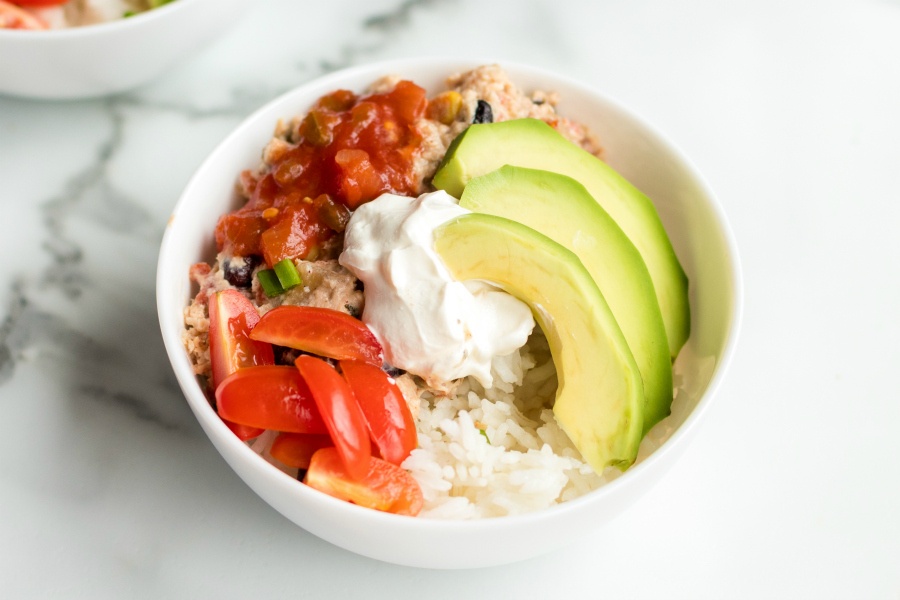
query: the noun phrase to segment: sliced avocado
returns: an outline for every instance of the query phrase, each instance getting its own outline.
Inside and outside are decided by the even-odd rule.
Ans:
[[[624,470],[635,461],[642,434],[643,387],[639,370],[626,341],[601,292],[576,255],[552,240],[519,223],[492,215],[470,213],[451,220],[435,229],[435,250],[457,280],[479,279],[491,282],[527,303],[548,339],[559,382],[553,411],[559,424],[594,470],[598,472],[611,465]]]
[[[687,279],[654,206],[650,200],[604,162],[566,139],[545,122],[535,119],[518,119],[509,121],[470,126],[453,141],[433,179],[434,186],[459,198],[470,179],[493,171],[506,164],[555,172],[569,176],[580,182],[621,228],[640,252],[651,276],[667,333],[670,356],[673,360],[689,336],[690,322]]]
[[[572,178],[552,172],[508,166],[470,180],[462,194],[459,205],[474,212],[495,215],[516,221],[548,237],[572,252],[579,258],[601,291],[624,335],[641,373],[644,393],[643,426],[645,433],[669,414],[673,396],[672,369],[665,329],[651,279],[639,252],[610,216],[600,207],[583,186]]]

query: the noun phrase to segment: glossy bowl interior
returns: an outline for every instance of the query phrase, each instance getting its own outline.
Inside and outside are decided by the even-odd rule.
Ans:
[[[688,443],[725,372],[735,344],[741,312],[741,279],[735,244],[721,207],[688,160],[659,134],[604,95],[551,73],[515,64],[501,64],[521,88],[559,91],[562,101],[559,112],[587,123],[599,136],[611,164],[654,199],[689,279],[693,322],[691,336],[676,364],[676,401],[669,421],[676,429],[665,443],[618,479],[581,498],[529,515],[459,522],[395,516],[341,502],[302,485],[268,464],[230,433],[211,408],[198,385],[181,342],[183,310],[192,293],[187,273],[191,264],[214,256],[213,227],[219,215],[239,205],[233,188],[239,171],[255,166],[278,120],[305,112],[318,97],[339,87],[361,91],[381,75],[394,73],[437,91],[447,75],[483,63],[433,59],[415,59],[370,65],[332,74],[293,90],[257,111],[219,145],[194,175],[173,212],[162,243],[158,269],[157,296],[161,329],[172,365],[189,404],[211,441],[241,478],[269,504],[299,526],[332,543],[359,554],[398,564],[436,568],[465,568],[501,564],[532,557],[561,546],[618,515],[663,476]]]
[[[205,44],[232,24],[253,5],[253,0],[179,0],[133,17],[85,27],[47,31],[27,31],[0,29],[0,94],[46,99],[75,99],[101,96],[128,90],[151,80]]]

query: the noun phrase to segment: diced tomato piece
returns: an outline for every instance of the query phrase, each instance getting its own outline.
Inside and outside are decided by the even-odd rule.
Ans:
[[[267,263],[271,267],[284,259],[306,258],[312,248],[320,245],[332,235],[329,229],[322,223],[318,213],[318,208],[309,201],[300,200],[280,210],[277,221],[261,234],[260,241],[261,251]]]
[[[391,378],[380,368],[359,361],[340,361],[340,367],[344,377],[349,384],[365,416],[371,438],[383,460],[399,466],[416,447],[418,441],[414,418],[400,390]]]
[[[270,344],[252,340],[249,336],[250,331],[259,320],[259,314],[249,300],[236,290],[224,290],[211,295],[208,300],[209,326],[208,339],[212,372],[212,385],[215,390],[223,380],[238,370],[249,366],[274,364],[274,353]],[[231,422],[223,418],[230,429],[243,441],[256,437],[262,433],[262,429]]]
[[[226,214],[220,217],[215,229],[215,235],[218,251],[224,251],[235,256],[250,256],[259,254],[260,236],[268,225],[266,221],[262,216],[262,211],[250,209]]]
[[[286,432],[323,434],[328,432],[308,386],[296,369],[288,366],[267,365],[243,368],[224,380],[216,390],[217,408],[221,418],[247,426]]]
[[[317,307],[282,305],[268,312],[263,316],[250,334],[252,339],[292,348],[317,355],[340,360],[358,360],[381,367],[383,363],[383,349],[373,334],[363,322],[345,313],[331,309]]]
[[[388,184],[384,181],[378,169],[373,166],[368,152],[360,149],[341,149],[335,155],[335,161],[340,171],[340,195],[344,200],[349,208],[354,209],[360,205],[378,196],[387,189]]]
[[[377,458],[371,458],[367,472],[362,478],[354,478],[349,476],[335,448],[324,448],[314,453],[304,481],[307,485],[334,497],[362,506],[396,514],[414,516],[420,512],[423,504],[423,496],[420,486],[408,472],[397,466]]]
[[[335,446],[329,434],[311,434],[281,433],[275,439],[270,449],[271,456],[288,466],[306,470],[309,466],[314,453],[322,448]]]
[[[426,92],[423,88],[408,80],[403,80],[398,82],[393,90],[388,94],[391,99],[391,105],[395,114],[403,121],[409,123],[413,123],[424,114],[428,104]]]
[[[272,347],[269,343],[252,339],[250,333],[260,320],[258,311],[246,297],[237,290],[231,289],[218,292],[209,297],[208,308],[210,324],[209,329],[209,342],[213,381],[213,386],[217,387],[227,377],[239,369],[251,366],[274,364],[274,355]]]
[[[371,457],[371,447],[364,415],[348,384],[334,368],[324,360],[307,355],[302,355],[296,359],[295,364],[310,390],[347,473],[352,479],[360,479],[366,475]]]

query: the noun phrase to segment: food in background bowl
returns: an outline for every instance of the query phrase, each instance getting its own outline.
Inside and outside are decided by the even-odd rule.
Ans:
[[[258,167],[244,171],[238,180],[243,206],[220,217],[214,231],[218,254],[212,264],[197,263],[190,274],[200,289],[186,313],[185,345],[214,405],[235,434],[275,465],[317,489],[355,503],[398,513],[454,518],[512,515],[544,508],[592,491],[635,462],[641,439],[669,414],[673,396],[672,363],[690,333],[687,280],[651,201],[598,158],[603,151],[586,127],[557,113],[554,92],[521,92],[499,66],[483,66],[449,77],[446,89],[430,96],[417,83],[391,76],[378,80],[363,94],[338,89],[321,97],[310,111],[278,125]],[[363,368],[376,367],[364,382],[348,375]],[[658,444],[665,426],[647,444]]]
[[[657,132],[600,93],[551,72],[504,62],[503,68],[522,90],[549,89],[559,91],[559,112],[587,126],[603,144],[605,161],[651,197],[690,282],[691,333],[673,366],[674,397],[670,416],[647,434],[634,465],[612,481],[588,493],[544,509],[498,518],[453,520],[399,516],[338,500],[302,484],[259,456],[224,424],[204,393],[183,344],[185,328],[184,309],[198,292],[185,275],[197,261],[211,261],[216,254],[211,225],[246,202],[235,190],[235,175],[259,163],[259,150],[271,140],[273,124],[286,116],[306,114],[319,98],[341,88],[364,94],[372,82],[385,73],[399,73],[427,90],[429,99],[446,89],[446,74],[473,69],[479,64],[455,59],[421,58],[362,66],[328,75],[288,92],[251,116],[218,146],[193,176],[173,212],[161,246],[157,283],[157,301],[162,333],[171,364],[188,403],[211,442],[245,483],[276,510],[310,533],[356,553],[394,563],[433,568],[470,568],[508,563],[546,553],[589,533],[622,513],[668,473],[693,438],[723,378],[733,353],[741,311],[740,276],[734,242],[719,204],[690,162]]]
[[[37,30],[69,28],[96,24],[133,16],[167,4],[175,0],[0,0],[0,28]]]
[[[107,0],[106,6],[115,8],[108,15],[110,19],[90,25],[48,29],[40,32],[0,26],[0,93],[32,98],[67,99],[96,97],[129,90],[158,76],[172,66],[185,63],[190,56],[243,17],[257,4],[251,0],[174,0],[159,7],[128,18],[118,18],[118,0]],[[0,12],[0,21],[12,14],[34,21],[38,18],[6,0],[0,0],[6,9]],[[135,0],[135,6],[150,6],[149,1]],[[67,4],[61,12],[64,16],[70,8],[83,5]],[[36,28],[47,24],[33,23]]]

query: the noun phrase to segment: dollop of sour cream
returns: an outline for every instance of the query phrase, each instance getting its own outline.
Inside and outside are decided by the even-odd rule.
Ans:
[[[364,283],[365,303],[362,318],[383,346],[387,363],[422,377],[428,384],[437,387],[453,379],[473,376],[486,388],[492,387],[491,364],[494,357],[509,354],[523,346],[534,327],[531,311],[525,303],[492,285],[479,281],[456,281],[433,249],[433,232],[436,227],[453,218],[471,212],[457,205],[456,200],[445,192],[439,191],[414,198],[385,194],[355,210],[346,229],[344,248],[338,261]]]

